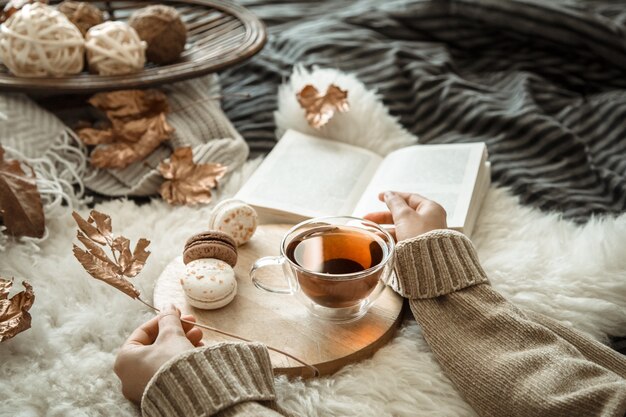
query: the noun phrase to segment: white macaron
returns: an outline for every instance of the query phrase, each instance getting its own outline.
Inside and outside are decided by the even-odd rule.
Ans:
[[[229,234],[235,241],[238,246],[245,244],[251,239],[257,227],[258,216],[253,207],[240,200],[232,199],[227,199],[216,205],[212,211],[209,221],[209,229],[223,232]]]
[[[225,262],[217,259],[205,258],[201,258],[188,263],[186,266],[186,273],[180,280],[184,293],[189,304],[200,309],[217,309],[225,306],[233,300],[237,291],[237,284],[233,268]]]

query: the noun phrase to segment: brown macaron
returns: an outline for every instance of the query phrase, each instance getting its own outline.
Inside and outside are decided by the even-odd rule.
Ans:
[[[219,259],[234,267],[237,261],[237,246],[232,237],[225,233],[217,231],[209,231],[197,234],[189,238],[186,243],[183,253],[183,261],[186,264],[195,260],[205,258]]]

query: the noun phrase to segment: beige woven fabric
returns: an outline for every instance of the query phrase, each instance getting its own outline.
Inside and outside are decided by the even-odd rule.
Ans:
[[[528,314],[507,301],[489,285],[469,239],[460,233],[452,231],[434,231],[398,244],[396,272],[400,279],[402,288],[410,288],[408,296],[411,310],[423,330],[424,336],[443,369],[464,397],[481,416],[567,417],[574,416],[624,416],[626,409],[626,360],[618,353],[596,341],[536,313]]]
[[[275,396],[272,370],[268,352],[263,345],[256,343],[245,344],[237,343],[223,343],[217,345],[191,350],[166,363],[151,380],[142,398],[142,414],[147,417],[169,417],[173,416],[202,417],[216,414],[238,404],[260,401],[271,407],[275,407]],[[267,414],[240,414],[244,416],[249,415],[267,416],[276,415],[271,409],[257,404],[251,409],[267,410]],[[241,413],[249,413],[249,407],[239,408]]]
[[[157,170],[158,164],[171,155],[173,148],[188,146],[193,147],[194,161],[198,163],[218,162],[228,166],[230,173],[236,170],[246,161],[249,152],[247,144],[235,129],[220,107],[220,88],[218,76],[214,74],[166,86],[160,87],[167,95],[171,110],[167,117],[168,122],[176,129],[169,142],[161,146],[145,159],[144,163],[136,163],[124,169],[91,169],[90,174],[85,180],[86,187],[101,194],[109,196],[148,196],[156,194],[163,180]]]
[[[455,231],[437,230],[400,243],[397,248],[396,275],[400,278],[391,283],[399,293],[408,298],[411,309],[439,363],[464,397],[481,416],[516,417],[625,416],[626,409],[626,361],[622,355],[580,333],[536,313],[526,313],[507,301],[491,288],[471,242],[463,235]],[[257,344],[229,344],[182,355],[163,367],[147,388],[143,403],[144,417],[162,417],[211,415],[234,417],[262,416],[269,417],[278,415],[274,403],[253,403],[256,396],[258,400],[274,400],[269,362],[244,359],[254,354],[261,358],[262,347]],[[199,355],[207,360],[202,363],[189,361]],[[198,390],[193,396],[183,392]]]

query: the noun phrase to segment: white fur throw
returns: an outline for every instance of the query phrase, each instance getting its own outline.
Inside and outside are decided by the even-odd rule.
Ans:
[[[119,384],[111,369],[117,348],[136,326],[151,316],[139,303],[88,277],[71,255],[75,227],[69,214],[50,223],[50,238],[35,253],[35,248],[12,244],[0,256],[0,274],[30,279],[38,296],[32,310],[33,328],[0,345],[0,417],[36,417],[137,416],[139,411],[122,397]],[[603,341],[608,334],[626,335],[626,214],[618,218],[593,220],[583,227],[522,206],[504,189],[492,189],[485,202],[473,237],[481,259],[496,289],[521,306],[541,312],[581,329]],[[436,363],[415,322],[409,321],[392,341],[371,359],[347,367],[332,376],[304,382],[277,379],[278,394],[284,406],[298,415],[395,417],[422,416],[472,416],[476,415],[459,395]],[[299,71],[280,92],[279,110],[276,115],[280,131],[287,128],[306,129],[302,112],[294,104],[293,93],[304,83],[311,82],[324,89],[330,81],[348,89],[352,110],[335,118],[321,133],[330,138],[348,140],[384,153],[396,147],[415,142],[389,115],[373,94],[348,75],[326,70],[313,72]],[[189,235],[205,228],[210,208],[171,208],[159,200],[140,207],[128,201],[113,201],[98,206],[99,210],[112,214],[114,230],[134,240],[143,236],[152,240],[152,254],[145,269],[136,279],[149,299],[154,282],[166,264],[181,251],[185,240]],[[232,194],[259,162],[252,161],[234,175],[220,192],[219,198]]]

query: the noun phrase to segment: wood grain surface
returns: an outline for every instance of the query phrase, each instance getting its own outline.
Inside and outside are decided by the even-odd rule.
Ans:
[[[266,32],[264,23],[249,10],[230,0],[160,0],[156,1],[132,0],[83,0],[91,3],[104,12],[105,20],[126,21],[135,10],[153,4],[164,4],[177,9],[188,31],[188,37],[185,49],[178,61],[165,65],[155,65],[150,63],[139,72],[121,75],[106,76],[91,74],[85,70],[81,74],[58,77],[34,78],[16,76],[10,73],[6,67],[0,66],[0,92],[16,92],[53,95],[68,94],[89,94],[100,91],[151,87],[192,78],[222,70],[249,58],[261,50],[266,41]],[[62,0],[49,0],[50,5],[54,6]],[[8,0],[0,0],[0,7],[4,7]]]
[[[322,375],[333,373],[345,365],[367,358],[391,339],[402,318],[402,299],[390,289],[386,288],[369,312],[357,322],[339,324],[321,320],[314,317],[291,295],[268,293],[254,287],[249,276],[250,267],[260,257],[279,254],[280,239],[291,226],[287,225],[261,225],[250,242],[239,248],[239,257],[235,270],[238,283],[238,294],[230,304],[218,310],[199,310],[187,304],[179,280],[185,269],[181,255],[173,260],[165,269],[157,281],[154,291],[154,303],[159,308],[168,303],[174,303],[186,314],[194,314],[199,322],[281,349],[317,367]],[[276,374],[285,374],[291,377],[312,377],[310,369],[283,355],[270,351],[270,355]],[[260,272],[260,277],[266,282],[278,285],[285,284],[281,267],[269,267]],[[236,340],[204,329],[204,344]]]

